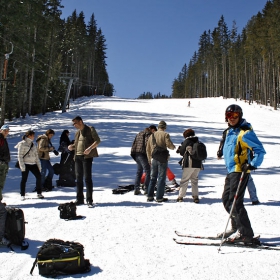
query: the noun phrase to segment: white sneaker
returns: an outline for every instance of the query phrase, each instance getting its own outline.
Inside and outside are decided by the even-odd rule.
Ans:
[[[39,199],[43,199],[45,197],[41,194],[37,194],[37,196]]]
[[[24,201],[25,200],[25,196],[21,196],[21,200]]]
[[[11,243],[9,240],[4,237],[3,236],[1,242],[0,240],[0,245],[9,246]]]

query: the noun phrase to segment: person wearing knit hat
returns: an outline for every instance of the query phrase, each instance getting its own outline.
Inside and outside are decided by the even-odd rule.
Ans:
[[[182,166],[183,171],[181,180],[180,185],[179,195],[176,202],[183,202],[183,197],[186,196],[189,180],[191,181],[193,202],[199,203],[198,179],[199,172],[203,168],[202,161],[197,159],[192,158],[193,145],[199,140],[197,136],[195,136],[195,131],[192,129],[188,129],[183,132],[183,136],[185,140],[178,149],[177,151],[183,157]]]
[[[166,172],[168,164],[168,158],[169,156],[162,159],[159,159],[154,152],[158,146],[160,150],[163,150],[162,153],[168,155],[168,151],[167,148],[173,150],[176,148],[170,138],[170,135],[165,131],[167,126],[165,121],[160,121],[158,125],[158,130],[154,132],[148,140],[147,145],[146,151],[147,153],[148,161],[151,165],[151,176],[149,186],[148,185],[147,201],[150,202],[154,200],[154,194],[155,186],[157,183],[156,202],[164,202],[169,199],[163,197],[165,189],[166,177]]]
[[[2,194],[3,189],[5,184],[6,178],[9,168],[10,156],[10,152],[8,144],[7,139],[6,139],[9,133],[9,127],[8,125],[4,125],[1,127],[0,134],[0,201],[1,201],[3,197]]]
[[[167,124],[166,123],[165,121],[160,121],[158,125],[158,128],[166,129]]]

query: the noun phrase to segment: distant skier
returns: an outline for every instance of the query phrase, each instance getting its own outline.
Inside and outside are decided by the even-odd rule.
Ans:
[[[244,206],[244,195],[249,177],[250,171],[255,169],[260,166],[266,153],[261,142],[259,140],[253,130],[252,126],[243,119],[243,113],[240,106],[234,104],[227,107],[225,113],[225,119],[229,126],[226,132],[224,145],[223,146],[223,154],[228,173],[226,177],[222,198],[223,204],[227,212],[230,213],[234,199],[237,199],[232,213],[231,220],[232,228],[226,231],[224,237],[228,237],[230,241],[252,242],[254,234],[247,212]],[[254,154],[254,158],[250,160],[250,150],[253,150]],[[240,188],[236,198],[235,195],[240,182]],[[242,172],[244,172],[244,176],[241,182],[240,180]],[[224,233],[217,235],[222,237]]]

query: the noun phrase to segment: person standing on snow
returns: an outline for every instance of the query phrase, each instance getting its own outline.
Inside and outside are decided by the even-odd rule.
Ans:
[[[56,157],[59,154],[52,145],[51,140],[55,133],[53,129],[48,129],[45,134],[38,136],[36,140],[37,144],[38,154],[41,164],[41,186],[42,190],[50,188],[51,190],[52,188],[52,181],[54,174],[54,170],[52,165],[50,161],[50,154],[49,154],[51,151],[55,153]],[[46,188],[45,183],[46,181],[48,188]],[[48,170],[48,174],[46,178],[46,176]]]
[[[255,170],[263,161],[265,151],[262,144],[257,137],[250,123],[247,123],[243,117],[243,113],[240,106],[233,104],[226,108],[225,115],[225,119],[229,126],[226,133],[223,148],[223,155],[228,173],[225,180],[224,190],[222,196],[223,206],[229,214],[235,197],[236,201],[235,206],[232,212],[231,221],[232,228],[223,233],[217,235],[221,238],[225,233],[224,237],[228,237],[228,240],[233,241],[252,242],[254,234],[247,212],[244,206],[244,196],[249,176],[251,170]],[[250,154],[253,149],[254,157],[251,161]],[[240,182],[240,188],[236,198],[235,195]],[[241,176],[243,173],[243,179],[240,181]]]
[[[185,140],[182,144],[178,149],[178,151],[183,158],[182,165],[183,171],[181,180],[180,185],[179,195],[176,202],[183,202],[183,198],[186,194],[189,181],[191,181],[192,191],[192,195],[194,203],[199,203],[198,177],[200,170],[203,169],[202,161],[191,157],[193,153],[193,147],[194,143],[198,142],[199,140],[197,136],[195,136],[195,131],[192,129],[186,129],[183,134]]]
[[[29,171],[35,176],[36,180],[36,185],[37,197],[40,199],[44,198],[41,192],[41,163],[38,156],[38,152],[36,147],[33,142],[35,135],[35,131],[30,130],[25,133],[22,140],[15,147],[18,151],[18,159],[22,177],[21,179],[20,188],[21,200],[25,200],[26,184],[29,175]]]
[[[9,126],[7,125],[3,125],[0,130],[0,201],[1,201],[3,197],[2,194],[6,179],[7,174],[9,169],[10,156],[10,152],[8,143],[6,139],[9,133]]]
[[[76,205],[80,205],[84,204],[83,183],[85,177],[86,191],[86,201],[88,206],[91,207],[93,206],[93,199],[92,195],[93,191],[92,170],[92,166],[93,158],[98,156],[97,147],[101,141],[94,127],[89,126],[85,124],[80,116],[76,116],[73,120],[72,118],[73,125],[77,130],[75,136],[75,140],[74,144],[67,146],[70,151],[74,150],[75,152],[74,158],[75,162],[75,169],[77,189],[76,198]]]
[[[137,165],[137,169],[134,186],[134,195],[138,195],[141,194],[140,187],[140,183],[143,172],[145,172],[146,175],[144,183],[144,191],[145,193],[149,185],[150,179],[150,164],[149,164],[146,152],[146,148],[147,142],[151,134],[150,128],[147,128],[137,134],[132,145],[131,152],[131,157],[136,161]]]
[[[252,201],[252,205],[257,205],[260,203],[258,198],[257,195],[257,191],[252,177],[250,172],[248,180],[247,187],[251,201]],[[226,128],[228,129],[224,130],[221,141],[220,142],[219,148],[217,152],[217,157],[219,161],[222,158],[223,154],[223,148],[227,131],[230,128]],[[252,153],[250,153],[251,158],[252,157]]]
[[[157,146],[167,150],[167,148],[174,150],[175,147],[170,138],[169,134],[165,132],[167,126],[165,121],[160,121],[158,126],[158,130],[152,134],[148,141],[146,150],[149,163],[151,164],[151,177],[147,195],[147,201],[154,201],[154,189],[157,182],[156,202],[164,202],[169,199],[163,197],[165,189],[166,177],[166,172],[168,164],[168,157],[165,162],[161,162],[153,157],[153,152],[155,147],[154,140]]]

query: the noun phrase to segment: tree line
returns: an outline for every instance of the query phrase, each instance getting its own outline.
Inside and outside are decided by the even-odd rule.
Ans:
[[[114,86],[110,83],[106,67],[106,38],[97,24],[93,13],[86,25],[83,11],[77,15],[76,9],[66,20],[61,18],[62,10],[61,0],[12,0],[6,1],[0,0],[0,68],[1,78],[0,82],[1,106],[1,124],[7,119],[23,117],[27,114],[33,115],[61,109],[67,103],[69,96],[74,99],[81,96],[100,95],[113,96]]]
[[[249,20],[245,28],[238,35],[236,23],[234,21],[231,30],[229,30],[222,15],[218,22],[218,26],[212,31],[205,31],[200,37],[198,51],[195,52],[189,63],[184,65],[178,76],[172,83],[172,98],[216,97],[221,96],[227,98],[244,99],[250,101],[254,100],[262,104],[268,104],[273,106],[275,110],[279,106],[280,74],[280,53],[279,49],[280,41],[280,0],[271,0],[266,3],[263,10]]]
[[[160,99],[171,98],[171,96],[168,96],[163,94],[163,96],[160,92],[158,93],[153,95],[151,92],[145,92],[141,94],[140,94],[138,98],[139,99]]]

